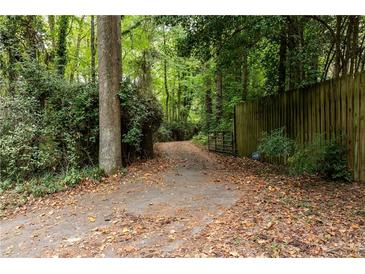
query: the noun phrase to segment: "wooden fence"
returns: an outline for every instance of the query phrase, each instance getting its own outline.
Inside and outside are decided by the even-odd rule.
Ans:
[[[269,96],[258,101],[240,102],[235,109],[235,120],[236,148],[239,156],[250,156],[252,152],[257,150],[258,143],[264,131],[268,132],[279,127],[285,127],[288,136],[303,144],[312,141],[317,134],[322,134],[328,141],[340,136],[344,136],[343,140],[348,149],[348,158],[349,168],[353,171],[354,180],[365,182],[365,71],[352,76],[341,77],[340,79],[330,80],[300,89],[289,91],[281,95]]]

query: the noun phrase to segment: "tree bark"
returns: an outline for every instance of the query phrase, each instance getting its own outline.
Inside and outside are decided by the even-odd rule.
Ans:
[[[184,78],[184,72],[182,72],[182,76],[180,75],[180,71],[179,73],[179,78],[177,94],[177,120],[180,121],[182,120],[181,115],[181,98],[182,88],[183,88],[182,84],[180,80]]]
[[[283,93],[285,92],[286,82],[286,61],[287,41],[285,24],[283,24],[282,29],[280,35],[280,42],[279,57],[278,76],[278,91],[279,93]]]
[[[55,30],[55,16],[53,15],[49,15],[47,18],[48,25],[50,30],[50,34],[51,46],[49,50],[46,53],[45,64],[46,62],[47,68],[50,64],[54,64],[55,59],[54,61],[56,47]]]
[[[168,122],[169,120],[169,93],[167,79],[167,59],[165,55],[164,60],[164,85],[166,97],[165,104],[166,112],[166,116]],[[165,29],[163,29],[163,40],[164,50],[166,51],[166,38]],[[166,54],[166,52],[164,53]]]
[[[303,27],[299,17],[297,16],[287,16],[288,34],[288,39],[287,44],[288,48],[289,74],[289,91],[298,87],[302,84],[303,76],[303,65],[302,61],[299,57],[302,51],[303,37]]]
[[[211,127],[212,111],[212,106],[211,87],[211,80],[210,75],[207,75],[206,82],[205,102],[205,109],[206,115],[205,120],[205,127],[207,133],[209,131]]]
[[[79,25],[76,45],[76,49],[75,53],[74,58],[75,61],[72,64],[72,66],[70,70],[70,82],[73,82],[75,74],[77,71],[79,64],[79,58],[81,42],[85,36],[82,35],[82,30],[85,16],[82,16],[78,22]]]
[[[248,61],[247,50],[245,49],[242,56],[242,99],[244,102],[247,98],[248,92]]]
[[[96,81],[96,77],[95,58],[96,54],[95,41],[95,20],[94,16],[91,16],[90,35],[90,41],[91,59],[91,65],[90,63],[91,69],[91,77],[92,83],[95,83]]]
[[[67,32],[69,19],[68,16],[61,16],[58,37],[57,60],[57,70],[59,75],[64,76],[66,64],[67,64]]]
[[[341,65],[341,28],[342,16],[336,16],[336,24],[335,43],[335,71],[334,69],[335,78],[339,78],[340,77]]]
[[[120,88],[120,50],[121,46],[120,27],[120,16],[97,16],[98,57],[99,69],[99,123],[100,133],[99,156],[99,166],[109,175],[117,172],[122,164],[121,137],[121,114],[119,98],[117,94]]]
[[[217,79],[216,80],[216,119],[217,123],[221,120],[222,116],[223,100],[222,95],[223,97],[222,84],[223,78],[221,69],[219,68],[218,67],[216,74]]]
[[[359,16],[351,16],[352,18],[352,37],[350,38],[352,41],[351,54],[350,73],[350,74],[354,74],[356,71],[356,66],[358,53],[359,39]]]

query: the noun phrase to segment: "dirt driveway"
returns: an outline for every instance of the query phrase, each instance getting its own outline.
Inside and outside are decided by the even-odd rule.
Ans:
[[[168,256],[199,233],[216,217],[236,202],[239,197],[239,192],[233,184],[223,182],[214,178],[213,173],[223,168],[209,153],[187,142],[158,143],[157,150],[159,155],[157,159],[131,167],[126,177],[113,177],[89,190],[58,194],[40,201],[17,214],[1,220],[0,253],[2,257],[93,257]]]
[[[130,165],[126,176],[111,176],[99,182],[87,181],[75,188],[33,201],[1,220],[0,255],[4,257],[365,257],[365,184],[357,183],[325,182],[314,176],[290,177],[280,168],[246,158],[238,158],[210,153],[188,142],[159,143],[156,148],[158,156],[151,160]]]

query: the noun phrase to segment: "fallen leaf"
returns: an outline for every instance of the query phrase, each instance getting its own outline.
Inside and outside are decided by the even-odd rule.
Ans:
[[[96,221],[96,217],[94,216],[88,216],[89,223],[90,222],[95,222]]]
[[[266,226],[266,228],[267,230],[271,228],[274,224],[273,222],[269,222]]]

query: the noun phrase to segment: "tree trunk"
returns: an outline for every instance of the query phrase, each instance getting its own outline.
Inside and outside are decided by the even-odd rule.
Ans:
[[[210,132],[209,131],[211,127],[212,111],[212,106],[211,87],[211,79],[209,74],[207,77],[206,87],[205,98],[205,109],[206,115],[205,119],[206,121],[205,126],[206,132]]]
[[[341,28],[342,16],[336,16],[336,24],[335,43],[335,68],[334,75],[335,73],[335,78],[339,78],[340,77],[341,65]]]
[[[67,32],[69,19],[68,16],[60,16],[60,21],[58,37],[57,59],[57,70],[59,75],[64,76],[66,64],[67,64]]]
[[[51,48],[46,52],[46,55],[45,62],[47,66],[47,68],[50,64],[54,64],[55,59],[54,61],[56,47],[55,30],[55,16],[53,15],[49,15],[47,18],[48,24],[50,31]]]
[[[303,76],[303,65],[302,61],[300,57],[302,51],[303,39],[303,27],[299,17],[297,16],[287,16],[288,36],[287,47],[288,45],[288,55],[289,67],[288,65],[289,73],[289,91],[298,87],[302,84]]]
[[[285,24],[283,24],[280,35],[280,42],[279,57],[278,76],[278,91],[279,93],[283,93],[285,92],[286,82],[286,58],[287,44],[287,40]]]
[[[356,71],[356,66],[358,53],[359,33],[359,16],[351,16],[352,18],[352,37],[350,38],[352,41],[351,54],[350,73],[351,74],[355,73]]]
[[[36,16],[25,16],[24,25],[25,23],[25,38],[28,42],[28,46],[27,51],[31,60],[36,61],[37,59],[38,46],[37,35],[37,30],[35,26],[36,22]]]
[[[121,47],[120,20],[120,16],[97,16],[98,57],[99,69],[99,122],[100,134],[99,157],[99,166],[109,175],[117,172],[121,166],[122,162],[121,139],[121,114],[119,98],[117,94],[120,88],[120,52]]]
[[[15,50],[13,48],[9,48],[8,51],[9,66],[8,71],[8,93],[12,95],[15,93],[16,86],[16,82],[18,75],[17,68],[16,70],[17,63]]]
[[[75,60],[72,65],[70,72],[70,82],[73,82],[75,74],[76,70],[77,71],[79,64],[79,57],[81,41],[86,36],[82,36],[82,31],[84,19],[84,16],[82,16],[79,22],[79,26],[77,38],[76,49],[74,57],[74,61]]]
[[[153,132],[152,128],[148,126],[149,127],[145,127],[142,132],[142,140],[141,144],[142,150],[142,157],[145,158],[153,158],[154,154],[153,145]]]
[[[91,20],[90,35],[90,41],[91,59],[91,79],[92,83],[94,83],[96,82],[96,78],[95,59],[96,54],[95,41],[95,21],[94,16],[91,16]]]
[[[221,120],[222,116],[223,100],[222,95],[223,97],[222,86],[222,72],[220,68],[218,68],[216,74],[217,79],[216,80],[216,119],[217,123]]]
[[[182,77],[179,71],[179,78],[177,94],[177,120],[180,121],[181,121],[181,98],[182,88],[182,84],[180,80],[184,77],[184,73],[182,73]]]
[[[248,63],[247,58],[248,60],[247,51],[246,49],[245,49],[242,56],[242,99],[244,102],[247,98],[248,92]]]
[[[166,116],[168,122],[169,120],[169,95],[167,79],[167,59],[165,55],[164,60],[164,85],[166,97],[165,106],[166,112]],[[163,29],[163,40],[164,50],[166,51],[166,40],[165,29]],[[166,52],[164,53],[166,54]]]

